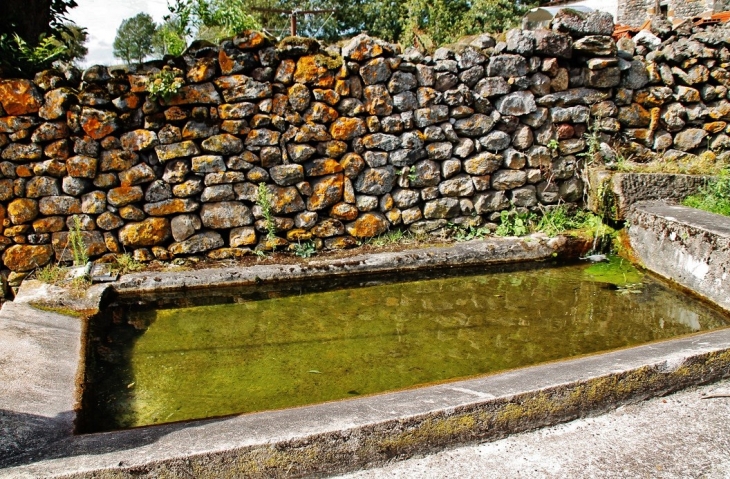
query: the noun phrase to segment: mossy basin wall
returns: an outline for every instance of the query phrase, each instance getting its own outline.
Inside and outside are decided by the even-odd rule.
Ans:
[[[98,431],[297,406],[451,380],[640,344],[727,325],[727,316],[671,289],[617,259],[609,264],[506,268],[479,275],[469,271],[410,281],[409,277],[358,280],[359,286],[344,288],[311,283],[286,290],[224,291],[116,305],[92,325],[81,430]]]

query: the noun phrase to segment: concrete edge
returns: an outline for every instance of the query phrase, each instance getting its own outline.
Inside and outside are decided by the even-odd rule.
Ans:
[[[575,259],[584,249],[581,239],[564,236],[550,238],[541,233],[520,238],[489,238],[442,246],[419,248],[395,252],[387,252],[355,255],[351,257],[335,259],[315,257],[302,264],[253,265],[245,268],[235,267],[191,271],[127,274],[111,285],[118,296],[133,296],[146,293],[193,289],[213,286],[222,287],[231,287],[350,275],[369,274],[397,271],[415,271],[427,269],[461,267],[546,260],[556,258]]]
[[[210,477],[213,470],[216,477],[269,477],[325,475],[381,465],[389,461],[437,451],[446,447],[499,439],[508,435],[602,413],[622,405],[633,403],[689,387],[730,377],[730,328],[603,354],[526,368],[493,375],[421,388],[298,408],[244,415],[214,420],[196,421],[116,432],[74,437],[56,444],[56,449],[47,452],[46,460],[1,471],[0,477],[120,478],[125,477]]]
[[[662,277],[717,305],[730,312],[730,218],[683,206],[671,205],[660,202],[639,202],[632,206],[629,216],[630,223],[628,234],[633,254],[647,268]]]

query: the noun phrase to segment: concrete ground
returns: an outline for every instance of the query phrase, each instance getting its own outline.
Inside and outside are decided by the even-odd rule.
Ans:
[[[493,442],[452,449],[435,454],[393,463],[384,467],[338,476],[343,479],[396,478],[576,478],[730,478],[730,379],[720,382],[627,406],[601,416],[584,419],[513,436]]]

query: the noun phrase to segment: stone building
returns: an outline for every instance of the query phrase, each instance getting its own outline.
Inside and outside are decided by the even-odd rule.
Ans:
[[[649,20],[654,13],[658,3],[660,11],[671,20],[676,19],[683,19],[695,17],[705,12],[718,12],[730,10],[730,0],[620,0],[618,4],[618,9],[616,23],[637,27]]]

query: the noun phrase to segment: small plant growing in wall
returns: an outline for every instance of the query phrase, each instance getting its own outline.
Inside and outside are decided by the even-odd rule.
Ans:
[[[81,220],[79,216],[75,215],[73,217],[73,224],[68,235],[68,246],[70,247],[73,258],[73,262],[74,266],[85,266],[89,260],[82,234],[81,224]]]
[[[272,198],[265,183],[261,182],[258,187],[256,203],[261,209],[261,213],[264,220],[267,232],[266,237],[267,244],[272,247],[274,251],[276,247],[276,227],[272,211]]]
[[[417,171],[415,166],[411,166],[410,168],[406,167],[403,168],[400,173],[402,176],[407,177],[410,182],[414,182],[417,178]]]
[[[559,147],[559,142],[555,139],[553,138],[548,141],[547,146],[550,150],[555,151],[557,151]]]
[[[162,70],[148,77],[146,89],[152,100],[156,100],[160,98],[164,101],[168,101],[173,96],[184,86],[183,72],[176,68],[172,68],[165,66]]]
[[[313,241],[306,241],[303,243],[298,243],[293,245],[293,250],[295,255],[301,258],[308,258],[312,256],[316,253],[316,247]]]

